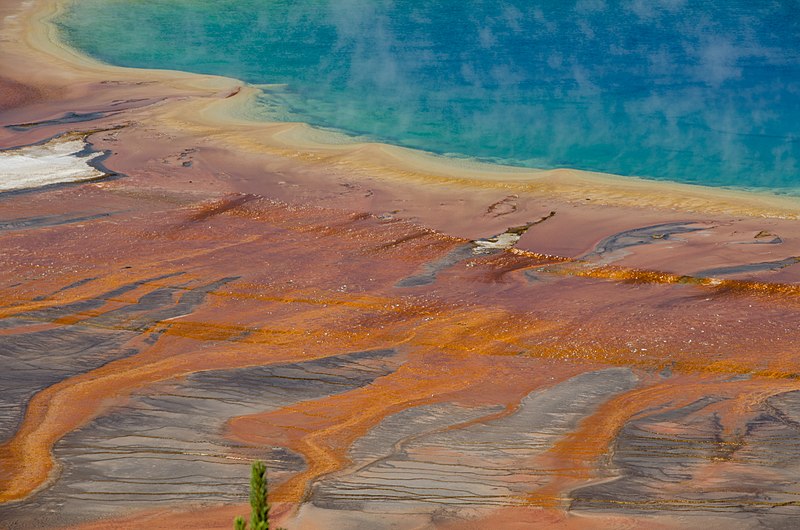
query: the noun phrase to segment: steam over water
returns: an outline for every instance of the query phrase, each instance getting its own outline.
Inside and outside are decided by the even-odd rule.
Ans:
[[[505,1],[315,0],[79,0],[58,22],[66,41],[89,54],[112,64],[228,75],[256,84],[282,85],[265,89],[261,100],[264,119],[300,120],[410,147],[539,168],[568,167],[712,185],[784,189],[796,193],[800,185],[800,4],[793,0],[754,2],[747,0],[511,0]]]

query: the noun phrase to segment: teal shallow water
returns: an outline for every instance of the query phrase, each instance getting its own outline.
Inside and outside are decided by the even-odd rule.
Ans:
[[[742,0],[692,2],[688,0],[522,0],[461,2],[453,0],[426,3],[403,0],[78,0],[57,22],[65,41],[88,54],[115,65],[179,70],[232,76],[254,84],[281,85],[263,90],[259,113],[265,119],[299,120],[410,147],[516,165],[541,168],[567,167],[717,186],[731,186],[797,193],[800,188],[800,4],[795,0],[752,3]]]

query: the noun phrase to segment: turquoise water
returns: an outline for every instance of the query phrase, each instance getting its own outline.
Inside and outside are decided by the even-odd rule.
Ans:
[[[80,0],[57,22],[65,39],[75,47],[109,63],[126,66],[173,69],[230,76],[256,84],[270,84],[260,99],[264,119],[299,120],[405,146],[538,168],[568,167],[710,185],[796,190],[800,188],[800,3],[796,0],[750,1],[740,0],[545,0],[535,1],[291,0]]]

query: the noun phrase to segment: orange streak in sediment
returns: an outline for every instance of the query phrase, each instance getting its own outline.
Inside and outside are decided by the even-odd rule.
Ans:
[[[14,436],[0,447],[0,503],[23,498],[46,482],[54,466],[50,449],[64,435],[93,419],[113,400],[123,399],[140,387],[156,382],[187,375],[202,370],[226,369],[312,359],[326,355],[297,355],[297,348],[290,349],[278,348],[266,351],[262,349],[241,351],[230,346],[224,348],[202,348],[199,343],[174,344],[176,337],[167,337],[143,353],[105,365],[95,370],[67,379],[40,392],[31,399],[21,426]]]
[[[32,399],[18,433],[0,448],[0,502],[22,498],[43,484],[54,469],[50,449],[61,437],[98,416],[109,401],[123,399],[144,385],[201,371],[313,359],[343,352],[408,344],[413,356],[402,368],[362,389],[276,411],[230,420],[232,435],[270,445],[281,444],[304,455],[309,468],[275,489],[275,500],[301,501],[313,480],[347,466],[347,451],[354,441],[387,416],[405,408],[450,399],[461,392],[480,393],[485,386],[517,380],[523,376],[511,357],[520,353],[544,358],[563,359],[563,352],[555,347],[530,348],[525,340],[557,331],[560,324],[538,322],[524,315],[493,309],[489,303],[482,307],[439,304],[418,305],[367,294],[334,296],[329,293],[259,291],[237,282],[238,290],[214,292],[218,310],[226,299],[230,304],[269,304],[311,307],[314,312],[308,317],[276,323],[275,329],[255,329],[231,323],[181,320],[154,325],[167,328],[159,342],[139,354],[68,379],[41,392]],[[735,393],[748,392],[751,399],[763,399],[763,395],[800,387],[800,383],[769,380],[730,383],[710,382],[701,376],[680,376],[626,393],[605,403],[573,433],[556,445],[546,456],[564,472],[530,498],[532,504],[553,505],[572,484],[593,478],[593,471],[624,423],[647,408],[681,405],[713,392]],[[629,282],[662,283],[687,283],[744,292],[794,294],[800,290],[797,286],[693,279],[655,272],[608,268],[576,268],[577,264],[554,266],[551,272]],[[491,260],[500,276],[486,275],[492,281],[511,271],[567,260],[515,251]],[[614,352],[610,358],[597,343],[580,354],[585,363],[604,362],[629,365],[635,364],[628,353]],[[711,369],[718,372],[749,371],[751,365],[706,366],[706,362],[674,358],[674,369]],[[335,227],[311,228],[299,222],[295,230],[335,232]],[[184,252],[179,259],[190,260],[213,251]],[[520,386],[528,390],[554,382],[538,380]],[[399,235],[390,246],[423,238]],[[453,241],[436,235],[430,244],[453,245]],[[55,305],[55,300],[29,305],[38,308]],[[387,248],[373,246],[373,252],[388,252]],[[562,367],[554,372],[563,375],[571,369]],[[663,359],[644,361],[653,367]],[[111,278],[104,282],[113,284],[121,278]],[[359,253],[366,246],[358,240]],[[20,311],[19,305],[5,312]]]
[[[729,280],[681,275],[651,270],[609,266],[594,266],[589,263],[575,261],[569,264],[546,268],[546,272],[570,276],[586,277],[631,283],[652,284],[684,284],[713,289],[719,292],[749,294],[776,294],[791,297],[800,296],[800,286],[794,284],[763,282],[744,280]]]
[[[50,448],[64,435],[93,419],[112,401],[125,398],[135,390],[149,384],[203,370],[225,369],[318,358],[347,351],[392,347],[410,339],[407,328],[417,326],[414,341],[462,344],[467,336],[477,344],[469,352],[505,354],[517,352],[514,344],[517,334],[537,328],[533,326],[519,326],[516,334],[507,323],[508,315],[493,311],[461,313],[450,308],[439,313],[439,318],[425,325],[418,323],[431,309],[406,303],[390,304],[391,300],[368,297],[348,304],[330,304],[323,314],[315,310],[310,313],[312,321],[324,316],[339,322],[346,311],[368,308],[362,330],[331,330],[317,321],[318,329],[309,329],[309,322],[302,317],[284,322],[284,327],[271,330],[205,322],[172,321],[154,324],[163,330],[160,340],[153,347],[140,343],[141,353],[67,379],[40,392],[32,398],[20,427],[15,436],[0,446],[0,502],[23,498],[47,481],[54,467]],[[429,367],[436,377],[416,380],[422,373],[403,378],[409,368],[397,375],[404,382],[392,390],[383,389],[381,394],[394,408],[373,404],[359,409],[358,420],[349,419],[332,428],[331,439],[336,439],[334,432],[348,432],[344,439],[351,440],[370,425],[404,404],[429,398],[432,394],[454,391],[474,381],[481,371],[470,375],[454,367],[453,374],[443,373],[439,367]],[[331,469],[321,442],[312,437],[306,440],[306,451],[318,469]],[[303,298],[289,296],[278,298],[282,304],[306,302]],[[369,318],[375,318],[385,323],[379,332]],[[221,300],[241,302],[238,298],[221,296]],[[326,306],[318,299],[313,299],[312,306]],[[370,391],[365,394],[367,401],[375,401]],[[150,333],[143,332],[136,340],[145,339]],[[395,308],[381,313],[375,309]],[[483,363],[463,363],[479,367]],[[449,353],[449,359],[462,358]],[[312,350],[314,354],[299,353]]]
[[[412,407],[450,400],[457,400],[458,396],[503,382],[506,408],[481,420],[495,419],[513,412],[519,400],[533,389],[555,384],[578,373],[582,368],[576,366],[535,374],[520,369],[521,363],[511,357],[500,357],[463,354],[437,354],[415,354],[395,372],[376,380],[366,387],[343,394],[308,402],[266,413],[239,417],[229,421],[228,428],[231,436],[248,442],[269,445],[279,444],[301,454],[307,463],[307,469],[279,485],[271,495],[277,502],[303,502],[311,484],[320,477],[344,469],[349,463],[347,453],[352,444],[389,415]]]
[[[569,490],[596,477],[599,461],[608,454],[614,439],[627,422],[639,415],[647,415],[649,411],[661,413],[688,405],[703,397],[712,395],[733,398],[734,402],[727,412],[735,411],[741,414],[772,396],[788,391],[800,389],[800,382],[762,378],[745,381],[719,381],[696,375],[684,375],[624,393],[602,404],[594,414],[584,419],[577,430],[566,436],[552,447],[540,460],[550,468],[556,470],[551,481],[533,493],[528,499],[529,504],[546,507],[556,507],[566,500]]]
[[[110,275],[104,278],[98,278],[86,285],[66,293],[45,296],[40,299],[32,299],[28,297],[11,295],[7,292],[0,297],[0,318],[7,318],[16,316],[22,313],[34,312],[91,299],[99,299],[105,301],[104,305],[95,309],[76,313],[56,319],[54,323],[66,325],[88,319],[128,304],[136,303],[141,296],[152,289],[169,285],[161,281],[148,281],[148,277],[143,272],[136,275],[130,274],[122,276]],[[113,298],[102,298],[104,293],[134,282],[143,282],[133,289]],[[42,291],[46,290],[46,284],[38,288]],[[184,280],[190,280],[189,275],[183,275]],[[62,283],[70,279],[60,278]]]

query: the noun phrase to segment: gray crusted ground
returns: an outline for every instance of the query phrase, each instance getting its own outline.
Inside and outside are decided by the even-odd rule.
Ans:
[[[727,517],[731,524],[742,523],[749,528],[800,528],[800,392],[789,392],[769,399],[742,432],[727,433],[711,406],[721,399],[707,397],[689,406],[632,420],[623,429],[616,440],[611,468],[620,477],[615,480],[579,489],[573,492],[572,510],[583,512],[612,512],[635,514],[678,515],[688,525],[701,524],[701,517]]]
[[[267,460],[272,479],[280,480],[290,473],[302,470],[305,465],[299,456],[279,448],[247,446],[232,442],[224,437],[224,423],[231,417],[276,409],[309,399],[317,399],[361,387],[395,370],[401,362],[391,349],[349,354],[301,363],[208,372],[195,374],[178,383],[165,383],[149,388],[146,396],[133,397],[130,402],[67,436],[56,445],[54,452],[63,469],[54,485],[21,503],[0,506],[0,520],[12,528],[35,528],[81,522],[104,516],[117,515],[139,508],[174,505],[184,502],[246,502],[250,461],[256,458]]]

